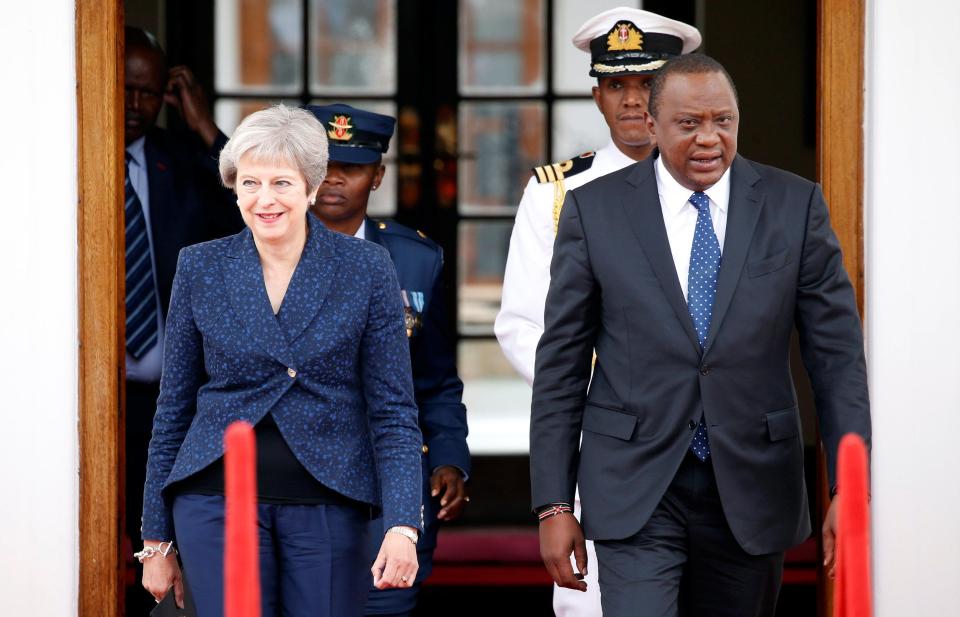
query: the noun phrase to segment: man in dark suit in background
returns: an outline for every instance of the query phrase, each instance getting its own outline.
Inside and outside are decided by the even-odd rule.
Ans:
[[[139,544],[141,511],[147,451],[159,389],[163,347],[163,329],[179,250],[185,246],[239,231],[243,225],[231,194],[219,184],[216,159],[226,139],[214,124],[204,95],[189,69],[181,65],[168,70],[165,54],[152,34],[129,26],[125,30],[125,116],[126,176],[125,181],[126,305],[126,469],[125,532]],[[182,143],[155,125],[164,101],[176,108],[197,138],[195,143]],[[141,602],[153,603],[147,594],[135,584],[128,595],[128,614],[142,614]]]
[[[470,457],[466,441],[467,433],[466,410],[461,401],[463,385],[458,376],[452,347],[447,331],[442,289],[443,254],[440,247],[421,233],[392,222],[377,222],[366,216],[369,195],[382,184],[385,171],[382,161],[395,127],[395,118],[341,104],[307,107],[327,129],[330,157],[327,176],[320,188],[312,212],[331,229],[379,244],[388,250],[397,272],[405,311],[406,328],[410,346],[415,394],[424,441],[422,448],[424,523],[424,532],[418,540],[418,574],[413,587],[382,590],[371,588],[366,607],[366,615],[389,616],[409,615],[416,605],[419,588],[432,570],[432,555],[436,545],[439,522],[457,519],[468,499],[465,482],[470,470]],[[377,546],[371,544],[371,561],[376,556]]]
[[[531,433],[532,502],[540,517],[541,550],[547,567],[559,585],[583,589],[568,560],[572,551],[581,570],[586,567],[584,535],[596,541],[604,617],[698,615],[773,616],[786,549],[810,535],[799,414],[789,366],[790,337],[796,325],[805,364],[812,382],[832,487],[839,439],[849,431],[870,439],[870,419],[862,334],[854,296],[819,186],[788,173],[736,155],[739,112],[734,83],[720,64],[706,56],[693,54],[668,61],[652,85],[646,122],[659,147],[652,157],[570,192],[560,220],[545,314],[546,329],[537,352]],[[828,567],[832,568],[836,502],[828,510],[823,532]],[[582,529],[569,511],[578,477],[583,508]],[[596,349],[596,362],[591,383],[591,356]]]

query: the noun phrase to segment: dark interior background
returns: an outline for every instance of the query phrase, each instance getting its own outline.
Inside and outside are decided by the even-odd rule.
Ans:
[[[816,73],[816,0],[781,0],[777,2],[682,0],[647,0],[642,8],[697,25],[704,37],[703,50],[724,64],[736,82],[741,108],[739,151],[745,156],[815,179]],[[394,217],[400,222],[421,229],[445,248],[449,319],[456,333],[459,296],[457,273],[464,235],[458,231],[466,217],[456,205],[462,190],[456,186],[457,151],[438,133],[464,99],[458,91],[458,3],[453,1],[399,0],[397,7],[397,90],[389,99],[400,109],[412,108],[418,115],[419,147],[399,154],[400,162],[417,166],[413,199],[399,200]],[[172,64],[186,64],[192,68],[211,99],[215,100],[214,50],[215,30],[213,1],[125,0],[127,23],[153,31],[165,47]],[[473,500],[464,518],[451,527],[530,526],[527,457],[521,454],[476,456],[470,483]],[[549,615],[549,588],[508,588],[491,593],[480,588],[428,587],[423,595],[420,614],[488,614],[510,605],[531,615]],[[808,446],[808,479],[815,479],[815,421],[807,377],[794,353],[795,372]],[[815,592],[809,585],[784,588],[779,615],[815,615]],[[174,112],[160,120],[172,131],[186,131]],[[492,340],[491,334],[469,332],[460,327],[460,339]],[[305,103],[317,95],[304,92],[283,98]],[[548,29],[545,45],[549,56],[555,34]],[[484,219],[509,223],[513,216],[504,214]],[[546,130],[546,152],[552,152],[552,131]],[[488,250],[504,251],[502,238]],[[544,0],[548,17],[553,10],[553,0]],[[549,91],[539,98],[550,104],[554,97]],[[597,138],[597,148],[606,141],[606,134]],[[553,116],[547,109],[548,127]]]

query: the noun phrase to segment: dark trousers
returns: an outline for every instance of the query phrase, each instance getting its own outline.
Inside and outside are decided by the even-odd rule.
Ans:
[[[262,617],[361,617],[372,576],[365,552],[369,512],[349,506],[331,505],[284,505],[258,504],[258,514]],[[173,513],[179,551],[199,617],[223,617],[224,498],[214,496],[182,495],[174,498]]]
[[[143,545],[140,534],[143,496],[147,459],[147,453],[159,389],[159,383],[141,383],[127,380],[126,384],[125,435],[125,468],[124,530],[130,541],[129,551],[138,551]],[[142,588],[142,566],[134,560],[135,570],[132,583],[126,591],[126,613],[128,617],[145,617],[155,605],[153,598]],[[121,556],[123,561],[131,563],[131,553],[127,552]]]
[[[688,452],[666,493],[645,526],[636,535],[622,540],[596,542],[603,617],[771,617],[774,613],[783,570],[783,553],[754,556],[743,551],[732,534],[723,513],[711,462],[702,463]]]

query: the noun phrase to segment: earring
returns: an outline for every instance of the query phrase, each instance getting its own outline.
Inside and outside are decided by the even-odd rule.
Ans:
[[[378,184],[374,184],[371,189],[372,190],[377,190],[379,186]]]
[[[308,202],[309,206],[312,207],[315,205],[315,200],[312,200]]]

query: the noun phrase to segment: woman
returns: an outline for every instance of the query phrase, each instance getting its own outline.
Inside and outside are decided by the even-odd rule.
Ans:
[[[377,588],[409,587],[417,575],[416,542],[421,523],[420,443],[399,288],[388,253],[378,246],[329,231],[308,212],[327,170],[327,142],[324,128],[308,112],[280,105],[247,117],[220,154],[220,172],[225,185],[233,189],[247,229],[237,235],[183,249],[179,259],[168,316],[161,388],[149,451],[143,513],[143,585],[158,601],[172,586],[182,606],[180,574],[173,551],[165,552],[174,534],[200,617],[219,617],[223,610],[223,433],[231,422],[244,419],[257,427],[258,512],[263,615],[361,615],[369,581],[364,547],[369,519],[382,507],[385,534],[372,571]]]

